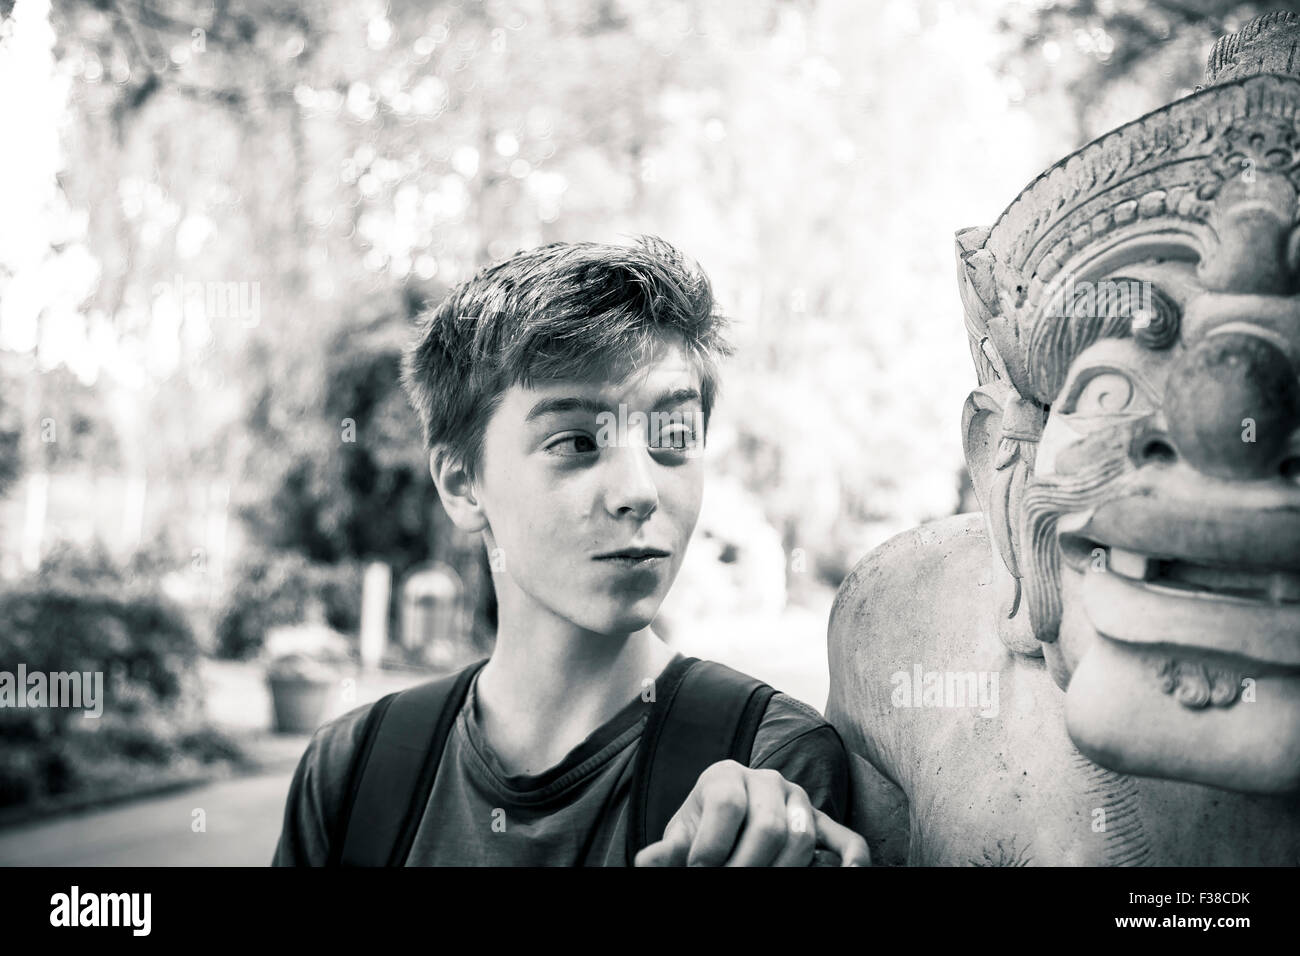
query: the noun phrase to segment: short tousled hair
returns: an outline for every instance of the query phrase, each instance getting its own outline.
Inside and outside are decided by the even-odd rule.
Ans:
[[[701,369],[701,407],[706,425],[717,393],[718,362],[732,351],[726,340],[726,319],[716,311],[710,282],[699,266],[662,239],[643,235],[628,246],[590,242],[556,243],[518,253],[477,273],[421,318],[419,334],[404,356],[402,382],[421,422],[426,449],[445,448],[472,474],[480,467],[484,430],[504,391],[514,384],[529,386],[537,380],[592,377],[617,369],[631,369],[659,340],[678,341]]]

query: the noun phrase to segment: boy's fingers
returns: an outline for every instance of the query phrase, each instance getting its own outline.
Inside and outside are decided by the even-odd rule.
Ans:
[[[855,832],[836,822],[822,811],[814,808],[817,846],[835,852],[840,858],[842,866],[871,866],[870,854],[865,840]]]
[[[679,837],[673,838],[671,831],[664,839],[643,848],[634,858],[634,867],[672,867],[685,865],[690,845],[690,836],[688,831],[683,839]]]
[[[728,867],[769,866],[780,856],[787,842],[789,830],[786,814],[787,783],[779,773],[770,770],[748,771],[743,777],[747,793],[747,806],[741,838],[726,863]]]
[[[728,761],[713,766],[702,775],[692,795],[698,794],[702,808],[697,829],[687,860],[689,866],[721,866],[729,857],[746,817],[748,799],[743,775],[739,764]]]
[[[715,765],[703,774],[689,797],[667,827],[663,839],[642,849],[634,858],[634,866],[726,865],[731,866],[807,866],[811,859],[836,860],[843,866],[870,866],[870,855],[865,839],[812,806],[805,791],[775,773],[749,771],[728,760]]]
[[[669,822],[662,839],[643,848],[634,858],[634,866],[685,866],[696,831],[700,812],[698,792],[694,791]]]
[[[637,867],[647,867],[666,866],[669,852],[663,840],[657,843],[651,844],[643,848],[635,855],[633,863]]]
[[[772,865],[780,867],[804,867],[811,864],[816,845],[816,824],[811,803],[806,793],[801,787],[793,786],[786,793],[786,811],[787,837],[784,848]]]

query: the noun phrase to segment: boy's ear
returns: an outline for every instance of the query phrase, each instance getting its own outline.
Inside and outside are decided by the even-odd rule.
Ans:
[[[469,473],[461,460],[450,454],[446,448],[436,448],[430,454],[430,470],[444,509],[454,524],[461,530],[471,534],[484,530],[488,525]]]

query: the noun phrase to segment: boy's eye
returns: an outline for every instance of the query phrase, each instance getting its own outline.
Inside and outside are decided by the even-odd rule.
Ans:
[[[695,436],[694,429],[685,425],[671,425],[661,430],[653,442],[651,447],[659,449],[684,450],[690,449],[695,443]]]
[[[597,444],[594,438],[587,434],[580,433],[562,436],[545,447],[547,451],[558,455],[565,456],[589,454],[598,450]]]

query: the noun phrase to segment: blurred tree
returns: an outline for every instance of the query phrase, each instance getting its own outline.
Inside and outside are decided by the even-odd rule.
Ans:
[[[0,496],[4,495],[10,485],[17,481],[22,471],[22,430],[21,395],[19,369],[23,363],[21,357],[15,354],[0,351]]]
[[[38,443],[33,446],[40,451],[40,459],[29,464],[48,472],[80,467],[93,471],[112,472],[121,467],[120,445],[113,420],[105,411],[103,394],[98,386],[85,384],[65,366],[61,365],[50,371],[41,373],[39,420],[32,425],[38,432]]]
[[[1073,118],[1075,141],[1080,144],[1191,91],[1201,83],[1206,57],[1215,40],[1262,13],[1284,9],[1300,11],[1299,0],[1055,0],[1046,4],[1011,6],[1001,19],[1005,28],[1021,40],[1013,56],[1008,59],[1007,68],[1020,76],[1040,114],[1063,108]]]
[[[1200,50],[1213,28],[1160,2],[1081,0],[1011,8],[998,34],[995,0],[889,0],[876,4],[597,0],[338,0],[61,0],[52,13],[59,73],[71,87],[62,190],[85,214],[84,243],[97,257],[97,280],[83,308],[87,350],[129,400],[112,403],[124,470],[229,480],[251,536],[326,562],[374,555],[407,568],[447,541],[420,452],[418,431],[396,387],[396,356],[416,299],[432,299],[488,261],[539,242],[657,232],[701,260],[735,322],[736,358],[725,370],[711,465],[750,490],[788,549],[801,548],[831,582],[882,536],[956,508],[960,448],[954,423],[972,376],[952,282],[952,231],[992,219],[1016,190],[1079,136],[1190,78],[1159,73],[1170,60],[1125,53],[1161,38],[1161,18]],[[985,66],[1011,45],[1004,78]],[[1125,68],[1102,89],[1118,49]]]
[[[31,368],[30,357],[0,350],[0,496],[28,469],[48,472],[76,468],[109,473],[121,465],[120,441],[111,416],[104,409],[102,392],[95,386],[85,384],[63,365],[43,373]]]
[[[248,471],[255,487],[271,493],[249,498],[244,515],[265,545],[299,552],[316,562],[332,563],[349,558],[378,559],[391,563],[398,574],[429,557],[435,537],[436,496],[419,436],[419,425],[399,386],[401,354],[410,328],[404,316],[384,315],[367,325],[340,329],[324,344],[318,402],[293,419],[276,414],[281,399],[274,384],[266,381],[251,406],[245,439],[250,441]]]

